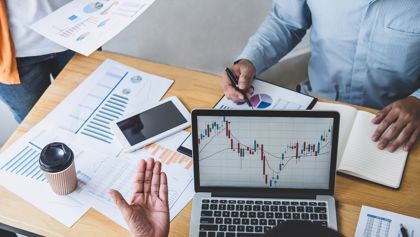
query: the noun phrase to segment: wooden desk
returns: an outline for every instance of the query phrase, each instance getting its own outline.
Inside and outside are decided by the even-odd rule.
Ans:
[[[42,97],[28,116],[17,129],[4,147],[9,145],[21,136],[43,118],[69,93],[107,58],[111,58],[120,62],[147,72],[155,74],[175,80],[175,82],[165,96],[170,96],[174,95],[181,99],[188,109],[197,108],[212,107],[223,94],[220,88],[218,76],[193,71],[104,52],[97,52],[89,57],[76,55],[66,67],[53,84]],[[337,176],[335,197],[338,202],[338,216],[339,230],[346,236],[354,236],[361,205],[367,205],[392,211],[420,218],[420,145],[417,143],[408,160],[406,167],[402,184],[400,190],[395,190],[361,180],[342,176]],[[71,229],[64,226],[17,196],[0,186],[0,222],[18,228],[46,236],[127,236],[128,232],[93,209],[89,210]],[[191,202],[171,223],[170,236],[188,236],[191,207]]]

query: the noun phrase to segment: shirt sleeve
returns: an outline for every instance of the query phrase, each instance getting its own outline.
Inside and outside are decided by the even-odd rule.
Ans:
[[[417,97],[415,98],[420,99],[420,88],[418,89],[413,93],[409,96]]]
[[[271,11],[260,26],[257,31],[249,40],[244,50],[237,59],[248,59],[254,64],[257,74],[258,75],[276,63],[299,43],[304,36],[307,29],[312,25],[310,11],[306,2],[306,0],[273,0]]]

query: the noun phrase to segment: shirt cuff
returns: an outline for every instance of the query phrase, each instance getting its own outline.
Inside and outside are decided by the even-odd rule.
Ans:
[[[254,66],[256,70],[256,77],[266,69],[263,60],[264,62],[263,57],[262,55],[258,55],[260,50],[258,49],[254,49],[246,48],[237,58],[235,61],[235,62],[240,60],[242,59],[246,59],[250,61]]]
[[[417,89],[415,92],[410,95],[411,96],[415,97],[420,100],[420,89]]]

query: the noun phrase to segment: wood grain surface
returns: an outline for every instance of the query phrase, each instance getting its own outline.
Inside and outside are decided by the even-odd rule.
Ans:
[[[176,95],[186,106],[190,110],[194,108],[212,108],[223,94],[219,84],[219,76],[189,70],[110,53],[102,52],[96,52],[89,57],[78,55],[74,57],[44,94],[27,117],[17,129],[2,149],[8,146],[25,133],[48,114],[52,110],[75,88],[106,59],[110,58],[143,71],[171,79],[176,81],[164,97]],[[418,141],[408,158],[400,190],[396,190],[359,179],[347,176],[337,176],[335,197],[337,201],[339,230],[346,236],[354,235],[361,206],[366,205],[420,218],[420,146]],[[71,228],[66,227],[1,186],[0,187],[0,223],[12,226],[42,235],[49,236],[72,236],[76,237],[85,236],[129,236],[128,231],[106,218],[95,210],[91,209]],[[170,236],[189,236],[190,215],[192,206],[190,202],[183,210],[171,223]],[[360,109],[375,113],[375,110],[354,106]],[[323,101],[332,102],[327,100],[321,99]]]

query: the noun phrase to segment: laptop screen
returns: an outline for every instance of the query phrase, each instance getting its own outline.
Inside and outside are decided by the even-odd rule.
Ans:
[[[306,189],[330,189],[330,185],[334,124],[334,117],[322,116],[318,117],[274,116],[235,116],[231,115],[211,116],[200,115],[196,117],[194,130],[196,134],[194,144],[198,149],[194,153],[198,157],[199,178],[200,186],[209,187],[263,188]]]

